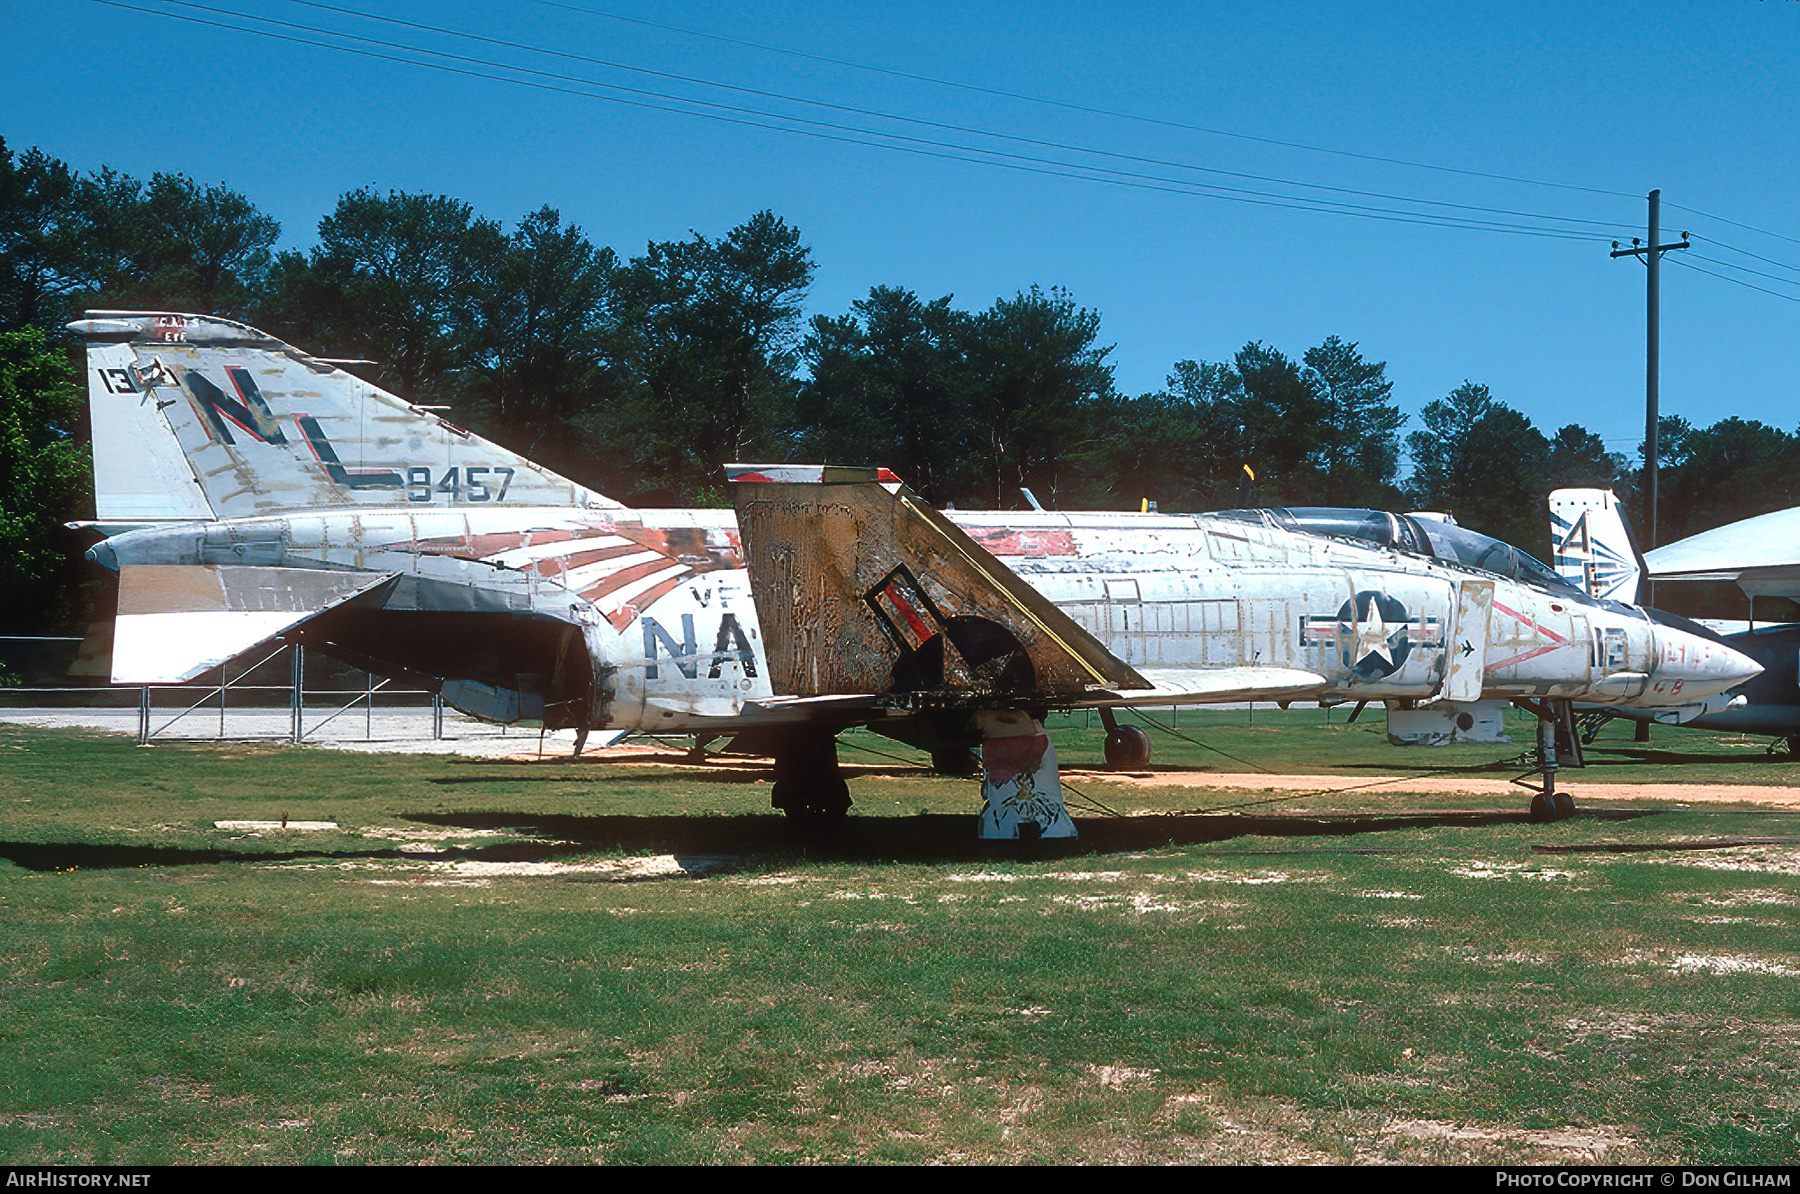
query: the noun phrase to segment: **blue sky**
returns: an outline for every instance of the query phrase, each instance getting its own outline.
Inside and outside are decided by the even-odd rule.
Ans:
[[[1800,316],[1800,198],[1795,167],[1800,88],[1800,4],[1790,0],[1571,5],[893,3],[679,4],[658,0],[341,1],[346,8],[763,91],[1174,163],[1079,158],[1119,169],[1293,194],[1293,187],[1193,173],[1189,166],[1522,213],[1465,216],[1544,227],[1543,214],[1596,222],[1578,241],[1354,218],[1025,172],[721,122],[281,42],[85,0],[10,5],[0,63],[0,132],[16,150],[35,144],[81,169],[176,170],[241,190],[282,222],[286,244],[305,247],[340,193],[361,186],[451,194],[508,223],[546,202],[625,256],[692,230],[715,236],[764,207],[800,227],[819,265],[809,309],[835,315],[879,283],[977,308],[1031,285],[1062,286],[1099,313],[1122,389],[1154,390],[1178,358],[1222,359],[1253,338],[1295,354],[1335,333],[1385,362],[1408,413],[1473,378],[1548,431],[1577,420],[1631,454],[1643,432],[1644,269],[1607,256],[1610,239],[1644,234],[1647,190],[1663,188],[1665,228],[1699,235],[1690,262],[1784,297],[1667,264],[1663,276],[1663,410],[1703,424],[1734,414],[1795,430]],[[223,9],[733,104],[966,144],[976,138],[406,30],[287,0],[205,0],[214,12],[161,0],[124,0],[142,8],[237,24]],[[957,89],[574,11],[569,5],[1069,104],[1346,152],[1322,153]],[[1552,188],[1372,161],[1349,153],[1560,183]],[[986,140],[1008,152],[1073,160],[1071,152]],[[1412,204],[1338,194],[1343,201],[1417,212]]]

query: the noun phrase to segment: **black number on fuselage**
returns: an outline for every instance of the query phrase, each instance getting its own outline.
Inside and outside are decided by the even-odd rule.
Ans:
[[[445,470],[434,486],[432,470],[424,465],[407,468],[406,481],[409,502],[433,502],[435,494],[444,494],[452,504],[462,501],[474,503],[500,502],[505,500],[516,470],[510,467],[490,466],[471,466],[460,469],[453,467]],[[492,487],[491,474],[501,478],[497,494]]]

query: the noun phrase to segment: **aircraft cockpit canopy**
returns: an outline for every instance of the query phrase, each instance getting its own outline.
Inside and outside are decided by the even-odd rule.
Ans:
[[[1436,518],[1356,508],[1300,507],[1222,511],[1223,516],[1258,522],[1266,516],[1282,528],[1303,533],[1358,540],[1413,554],[1457,564],[1586,600],[1586,595],[1536,558],[1506,542]]]

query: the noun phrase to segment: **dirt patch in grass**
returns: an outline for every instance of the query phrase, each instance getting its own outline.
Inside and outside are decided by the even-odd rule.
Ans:
[[[1488,1127],[1437,1120],[1413,1119],[1394,1122],[1387,1127],[1386,1133],[1411,1141],[1452,1144],[1463,1159],[1472,1160],[1484,1154],[1552,1163],[1574,1161],[1599,1163],[1636,1147],[1636,1141],[1621,1128],[1605,1127],[1538,1129]]]
[[[1764,974],[1785,977],[1800,977],[1800,969],[1773,960],[1733,955],[1680,954],[1671,959],[1667,965],[1676,972],[1698,972],[1716,974]]]
[[[1703,855],[1675,857],[1666,860],[1677,864],[1715,870],[1753,872],[1800,876],[1800,849],[1758,846],[1713,850]]]

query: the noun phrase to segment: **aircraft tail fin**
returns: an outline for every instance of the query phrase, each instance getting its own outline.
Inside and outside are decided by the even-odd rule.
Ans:
[[[476,507],[495,504],[618,507],[616,503],[322,360],[245,325],[215,317],[168,313],[92,311],[69,327],[88,342],[87,370],[95,452],[97,518],[103,523],[221,518],[377,506]]]
[[[1549,496],[1554,568],[1568,582],[1597,598],[1636,602],[1647,570],[1618,498],[1608,489],[1576,488],[1555,490]]]

